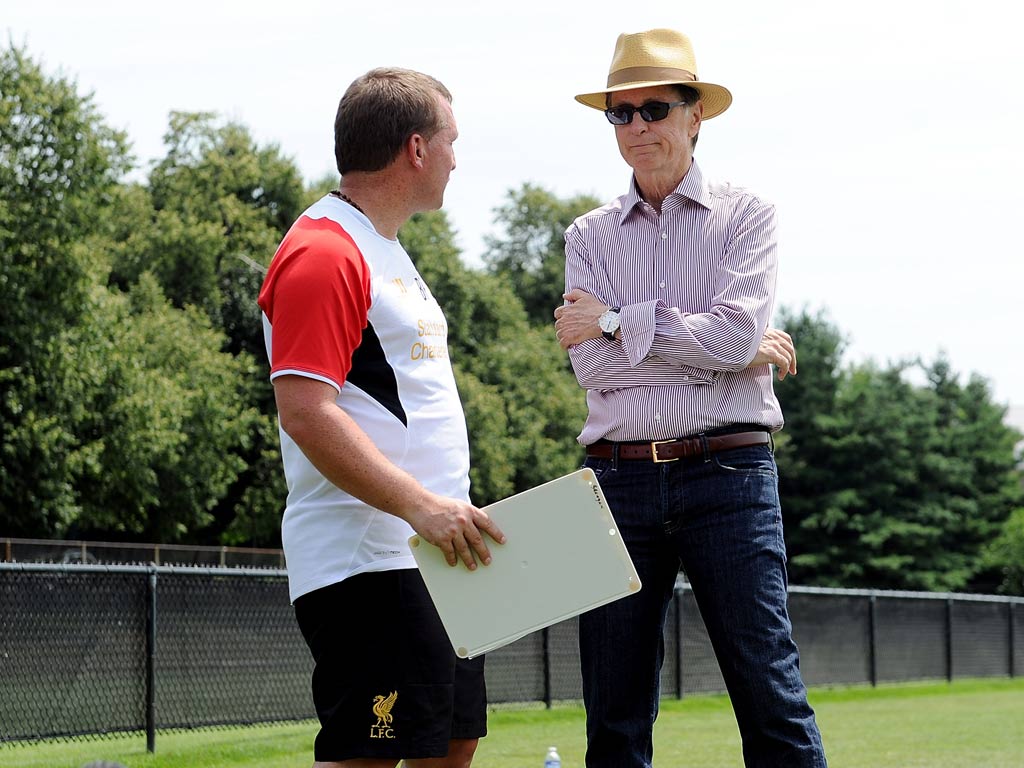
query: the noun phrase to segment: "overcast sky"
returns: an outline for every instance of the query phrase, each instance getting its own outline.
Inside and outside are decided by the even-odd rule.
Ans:
[[[750,187],[778,205],[780,224],[779,305],[825,309],[849,339],[847,362],[872,358],[882,364],[920,354],[930,361],[944,349],[956,371],[986,376],[999,402],[1024,406],[1024,261],[1021,244],[1024,160],[1024,52],[1012,3],[992,0],[863,0],[842,4],[803,0],[596,2],[521,0],[517,2],[344,2],[93,2],[0,0],[0,32],[54,72],[61,70],[90,92],[109,123],[128,132],[141,164],[163,155],[162,140],[170,110],[214,111],[246,125],[260,144],[274,143],[295,160],[308,181],[333,170],[333,118],[339,96],[353,79],[371,67],[388,64],[419,69],[440,78],[452,91],[460,135],[446,206],[468,263],[477,264],[496,208],[509,190],[531,181],[563,196],[589,192],[605,200],[625,192],[630,178],[603,115],[573,102],[574,94],[603,87],[617,34],[663,26],[681,29],[694,39],[700,78],[727,86],[735,97],[730,111],[704,124],[696,157],[705,175]]]

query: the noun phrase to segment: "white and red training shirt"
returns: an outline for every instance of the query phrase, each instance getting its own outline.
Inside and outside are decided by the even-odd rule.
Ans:
[[[382,453],[432,492],[468,501],[469,457],[466,425],[448,354],[446,318],[400,243],[380,236],[366,217],[336,197],[326,196],[305,211],[284,238],[270,266],[259,296],[271,376],[300,375],[326,382],[338,390],[336,403],[362,428]],[[281,531],[292,601],[306,593],[363,572],[415,567],[407,541],[414,531],[405,521],[367,505],[323,478],[285,431],[279,430],[288,494]]]

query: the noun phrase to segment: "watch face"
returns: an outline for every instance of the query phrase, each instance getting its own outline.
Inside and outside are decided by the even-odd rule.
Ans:
[[[619,313],[612,310],[608,310],[599,317],[598,322],[599,326],[602,331],[610,333],[616,331],[619,327]]]

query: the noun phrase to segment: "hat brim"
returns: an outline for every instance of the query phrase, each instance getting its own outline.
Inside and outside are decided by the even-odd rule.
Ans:
[[[703,120],[710,119],[724,112],[732,104],[732,96],[729,90],[723,86],[702,81],[661,81],[646,81],[625,83],[596,92],[576,95],[575,100],[586,106],[603,111],[607,108],[607,95],[611,93],[626,90],[667,85],[683,85],[698,91],[700,99],[704,104]]]

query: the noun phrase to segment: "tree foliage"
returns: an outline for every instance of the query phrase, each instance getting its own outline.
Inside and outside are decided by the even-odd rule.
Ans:
[[[329,176],[304,187],[296,167],[274,146],[258,147],[245,127],[205,113],[173,113],[166,136],[166,152],[143,181],[128,181],[131,159],[125,137],[106,126],[90,100],[63,76],[51,77],[20,48],[0,50],[0,531],[7,535],[65,536],[277,546],[285,495],[276,417],[256,298],[264,271],[286,229],[305,206],[335,183]],[[1005,411],[980,377],[960,378],[947,359],[843,366],[845,339],[826,314],[782,310],[776,323],[796,339],[800,374],[776,385],[787,418],[777,449],[792,580],[802,584],[943,590],[974,589],[1024,594],[1024,499],[1018,433],[1004,425]],[[583,457],[575,438],[586,416],[585,399],[553,334],[552,312],[563,294],[564,230],[575,217],[598,204],[586,195],[564,199],[529,183],[511,192],[494,214],[498,235],[488,237],[483,271],[465,266],[445,213],[418,214],[399,235],[448,317],[450,350],[470,434],[472,499],[485,504],[576,469]]]
[[[131,283],[116,274],[115,267],[138,253],[152,220],[152,191],[122,181],[131,163],[123,136],[105,126],[88,97],[78,95],[73,82],[48,75],[21,50],[9,49],[0,54],[3,141],[0,145],[0,302],[5,307],[0,338],[0,370],[3,473],[0,477],[0,519],[9,534],[43,536],[101,531],[105,536],[169,541],[200,537],[218,503],[245,466],[241,457],[258,416],[244,382],[254,374],[252,357],[227,353],[228,340],[206,315],[193,308],[173,309],[143,259]]]
[[[531,487],[577,468],[582,460],[582,453],[574,438],[585,417],[584,398],[566,364],[551,327],[532,327],[522,302],[507,283],[497,276],[469,269],[462,264],[447,217],[440,212],[415,216],[402,230],[400,238],[446,314],[449,326],[449,344],[471,437],[473,501],[484,504]]]
[[[1005,409],[993,403],[987,384],[975,376],[962,385],[943,358],[927,366],[907,363],[880,368],[872,363],[837,369],[842,341],[838,332],[825,317],[805,314],[781,316],[797,343],[800,374],[778,385],[778,395],[787,416],[786,439],[779,441],[780,482],[790,553],[790,572],[795,582],[831,586],[949,590],[987,586],[982,553],[1020,499],[1020,475],[1014,466],[1014,432],[1003,424]],[[909,368],[922,368],[926,385],[913,385],[906,376]]]
[[[1006,521],[1000,533],[985,549],[983,555],[983,565],[996,574],[1000,582],[997,589],[1007,594],[1024,596],[1024,507],[1018,507]]]
[[[63,376],[63,332],[81,321],[99,265],[86,242],[103,229],[103,219],[129,161],[125,137],[104,125],[90,98],[78,95],[75,83],[63,77],[50,78],[22,49],[11,47],[0,51],[0,303],[3,317],[0,339],[0,447],[0,515],[14,531],[41,534],[67,526],[77,514],[77,495],[65,471],[77,440],[66,414],[75,404],[72,395],[55,385]]]
[[[502,231],[502,236],[490,236],[485,239],[487,247],[483,259],[490,272],[506,281],[522,302],[532,322],[549,326],[554,308],[563,303],[565,258],[564,251],[564,232],[576,217],[598,206],[599,202],[592,196],[580,194],[564,201],[540,186],[525,184],[518,189],[509,192],[505,203],[496,209],[496,223]]]
[[[219,121],[214,114],[174,112],[164,138],[167,154],[151,171],[148,184],[131,216],[122,220],[124,243],[113,266],[113,280],[122,287],[132,284],[142,272],[152,272],[176,307],[197,306],[228,336],[230,352],[246,351],[258,357],[264,356],[261,324],[256,299],[265,268],[282,236],[304,207],[305,191],[294,163],[281,155],[277,146],[258,147],[244,126]]]
[[[224,543],[270,545],[279,544],[279,522],[285,494],[272,389],[270,385],[257,298],[266,268],[283,234],[306,205],[308,194],[292,161],[282,155],[276,146],[259,147],[244,126],[222,121],[214,114],[173,112],[165,138],[166,156],[154,166],[146,186],[129,192],[135,206],[123,206],[112,281],[123,287],[132,286],[141,274],[152,273],[176,308],[199,308],[225,337],[225,351],[242,358],[251,371],[245,382],[248,402],[259,414],[248,425],[248,433],[239,457],[242,470],[213,507],[209,535],[217,534]]]
[[[76,443],[69,469],[80,507],[74,530],[83,537],[95,532],[159,542],[180,540],[212,523],[211,510],[245,466],[240,455],[257,414],[246,401],[245,381],[253,372],[249,357],[223,354],[223,335],[211,328],[208,318],[196,309],[174,310],[151,275],[146,272],[127,294],[95,286],[89,319],[70,330],[62,347],[68,355],[62,390],[76,394],[71,421],[75,425]]]

